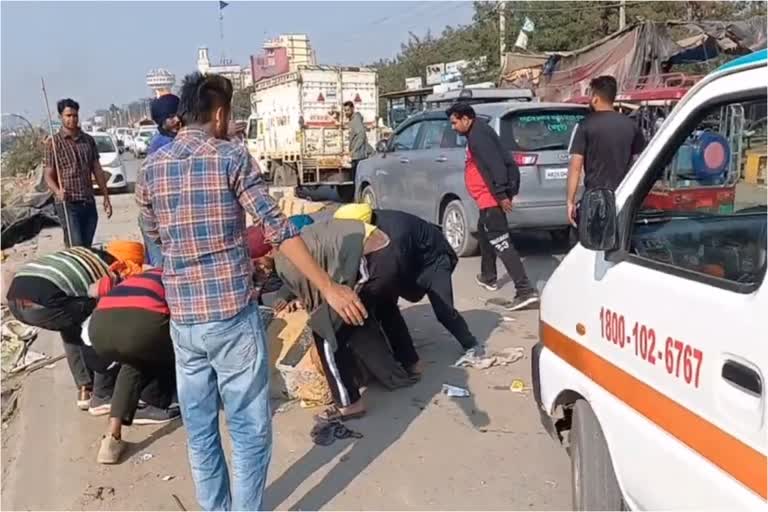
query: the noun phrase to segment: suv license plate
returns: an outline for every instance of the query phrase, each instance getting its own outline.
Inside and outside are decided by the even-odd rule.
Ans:
[[[568,169],[566,168],[555,168],[551,169],[545,169],[545,179],[549,180],[562,179],[567,179]]]

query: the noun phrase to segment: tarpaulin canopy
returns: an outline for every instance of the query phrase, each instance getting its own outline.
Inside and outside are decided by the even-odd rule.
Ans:
[[[738,55],[749,53],[766,46],[766,21],[764,17],[756,17],[748,20],[735,22],[707,21],[694,23],[686,22],[668,22],[664,23],[646,22],[629,26],[580,49],[567,52],[547,52],[547,60],[541,64],[536,63],[531,66],[540,69],[540,73],[526,73],[518,67],[511,69],[520,60],[508,58],[502,74],[502,86],[520,87],[520,79],[526,80],[526,87],[535,85],[537,96],[546,101],[560,101],[588,94],[589,81],[596,76],[609,75],[616,77],[620,90],[664,86],[664,77],[673,65],[705,61],[724,53]],[[537,79],[530,83],[532,75]]]

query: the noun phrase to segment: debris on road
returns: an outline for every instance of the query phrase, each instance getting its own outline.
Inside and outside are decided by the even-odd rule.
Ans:
[[[161,480],[165,481],[169,481],[174,479],[176,477],[173,475],[167,475],[161,478],[163,479]]]
[[[176,494],[171,494],[172,497],[181,511],[185,511],[187,510],[184,506],[180,499]]]
[[[89,484],[84,493],[84,496],[93,500],[103,501],[106,497],[115,497],[115,489],[110,486],[99,486],[94,488]]]
[[[527,387],[523,381],[519,379],[514,379],[509,388],[511,392],[520,393],[524,393],[532,388]]]
[[[323,446],[328,446],[334,443],[335,439],[343,439],[352,438],[359,439],[365,437],[360,433],[350,429],[340,421],[336,420],[331,422],[323,421],[318,421],[313,427],[310,433],[313,442],[318,445]]]
[[[468,397],[472,394],[466,389],[448,384],[443,384],[441,392],[446,395],[450,397]]]
[[[494,353],[483,356],[477,356],[470,354],[466,354],[454,363],[453,367],[466,367],[483,370],[496,366],[505,366],[514,363],[519,360],[524,358],[525,350],[521,347],[504,348],[500,353]]]
[[[155,456],[151,453],[147,452],[139,456],[135,463],[138,464],[149,461]]]

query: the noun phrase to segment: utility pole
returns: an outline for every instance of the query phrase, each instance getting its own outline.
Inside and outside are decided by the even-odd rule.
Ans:
[[[499,33],[500,63],[500,67],[504,68],[503,67],[505,63],[506,47],[506,4],[507,2],[503,0],[499,0],[499,4],[498,8],[499,12]]]
[[[626,0],[621,0],[620,2],[619,13],[619,30],[623,30],[625,28],[626,24]]]

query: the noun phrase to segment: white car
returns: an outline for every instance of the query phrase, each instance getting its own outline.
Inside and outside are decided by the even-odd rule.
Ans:
[[[89,134],[94,138],[100,156],[99,161],[106,176],[108,190],[122,190],[126,189],[128,184],[124,166],[118,150],[116,140],[110,134],[103,132],[93,132]],[[98,184],[94,180],[93,187],[98,190]]]
[[[148,148],[152,139],[157,133],[157,128],[153,126],[151,127],[142,126],[138,131],[134,139],[134,146],[133,151],[136,156],[146,156]]]

